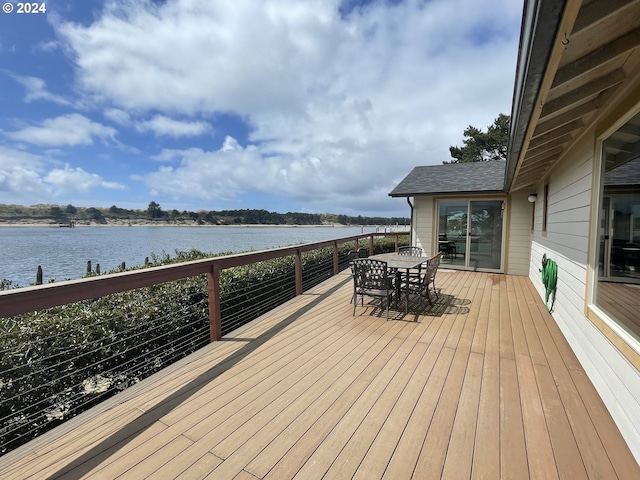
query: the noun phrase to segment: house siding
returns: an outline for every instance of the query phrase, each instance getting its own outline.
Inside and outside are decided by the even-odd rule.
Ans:
[[[505,263],[506,273],[517,275],[528,275],[530,259],[531,223],[531,205],[527,200],[528,193],[520,193],[509,198],[510,216],[507,239],[509,243],[504,253],[509,257]],[[433,196],[415,196],[414,203],[414,212],[412,226],[413,244],[421,247],[426,255],[430,256],[436,253],[437,243],[434,235],[437,220],[434,216],[435,200]]]
[[[413,231],[414,245],[422,248],[425,255],[430,256],[434,255],[433,228],[433,211],[434,201],[432,196],[417,196],[414,202],[414,214]]]
[[[540,273],[542,257],[544,253],[558,264],[557,293],[552,315],[579,359],[626,440],[636,459],[640,462],[640,373],[585,315],[587,284],[588,242],[590,229],[592,173],[596,163],[594,159],[595,139],[593,132],[589,132],[577,146],[551,172],[548,179],[538,186],[534,232],[532,238],[529,272],[530,278],[544,300],[545,292]],[[549,187],[547,233],[542,233],[542,198],[545,182]]]
[[[528,275],[529,271],[531,238],[531,205],[527,199],[529,192],[518,192],[509,197],[509,219],[507,243],[505,250],[507,258],[505,273],[516,275]]]

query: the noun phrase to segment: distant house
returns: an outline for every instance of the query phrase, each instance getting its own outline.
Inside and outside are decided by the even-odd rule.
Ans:
[[[558,264],[557,296],[552,313],[608,408],[637,459],[640,460],[640,1],[578,0],[526,0],[525,5],[511,117],[511,127],[507,161],[417,167],[389,194],[394,197],[406,197],[412,207],[412,242],[432,253],[442,249],[449,268],[486,270],[505,274],[528,275],[543,298],[546,292],[540,276],[543,254]]]

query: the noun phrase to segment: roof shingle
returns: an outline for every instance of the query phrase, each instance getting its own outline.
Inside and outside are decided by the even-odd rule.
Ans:
[[[393,197],[399,197],[426,194],[465,193],[489,193],[504,192],[505,161],[487,161],[485,162],[457,163],[416,167],[388,194]]]

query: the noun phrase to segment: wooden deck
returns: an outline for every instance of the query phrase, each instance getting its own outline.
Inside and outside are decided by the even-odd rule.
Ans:
[[[439,272],[440,301],[420,315],[392,312],[394,318],[386,322],[380,308],[361,308],[352,316],[350,277],[344,273],[151,378],[65,426],[0,459],[0,479],[46,478],[205,478],[226,479],[350,478],[367,479],[565,478],[640,479],[640,469],[588,378],[527,278],[483,273]]]
[[[608,282],[600,281],[597,286],[597,304],[620,321],[630,330],[636,335],[640,337],[640,320],[638,312],[640,312],[640,284],[627,284],[619,282]]]

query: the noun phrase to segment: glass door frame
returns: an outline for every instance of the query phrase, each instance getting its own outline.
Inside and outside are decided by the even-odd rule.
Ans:
[[[466,213],[467,217],[465,248],[465,252],[457,252],[464,253],[464,264],[443,264],[447,268],[487,272],[504,273],[506,247],[507,217],[507,210],[508,206],[507,197],[499,196],[490,196],[484,197],[480,196],[478,197],[445,197],[437,198],[435,202],[434,229],[435,234],[433,238],[434,251],[439,251],[440,227],[440,208],[442,202],[451,202],[466,203],[467,207]],[[470,259],[471,247],[471,243],[469,240],[471,233],[471,206],[472,202],[484,202],[487,201],[497,201],[502,202],[501,214],[502,224],[500,256],[500,267],[497,269],[472,267]]]

